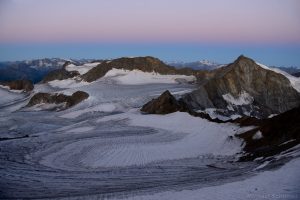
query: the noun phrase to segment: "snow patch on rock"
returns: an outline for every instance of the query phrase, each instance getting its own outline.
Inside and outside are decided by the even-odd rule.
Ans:
[[[68,130],[67,133],[82,133],[90,131],[94,129],[94,127],[87,126],[85,127],[80,127]]]
[[[113,69],[107,72],[104,77],[107,78],[111,78],[116,81],[120,84],[129,85],[141,85],[155,83],[170,83],[168,84],[177,83],[181,81],[179,80],[183,80],[187,82],[193,82],[196,80],[195,76],[177,75],[162,75],[158,73],[154,72],[145,72],[138,70],[131,70],[133,71],[122,69],[117,69],[113,68]]]
[[[233,105],[247,105],[251,104],[254,100],[252,96],[246,92],[244,91],[242,91],[240,95],[237,97],[232,96],[230,93],[222,95],[223,98],[228,104]]]
[[[263,138],[263,136],[261,132],[259,131],[258,131],[253,135],[252,139],[254,140],[258,140]]]
[[[52,87],[60,88],[64,89],[71,88],[76,88],[84,86],[89,84],[88,82],[76,80],[77,79],[67,79],[63,80],[54,80],[47,83]]]
[[[87,63],[80,66],[77,66],[73,64],[67,65],[66,68],[67,71],[76,71],[80,73],[80,75],[82,75],[86,73],[90,70],[94,68],[95,67],[100,64],[100,62],[97,62],[93,63]]]

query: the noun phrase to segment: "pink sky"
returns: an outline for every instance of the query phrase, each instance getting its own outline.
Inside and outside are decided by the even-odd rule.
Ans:
[[[300,1],[296,0],[199,0],[0,0],[0,42],[4,43],[27,42],[125,42],[185,42],[240,43],[257,43],[280,44],[295,43],[300,44]]]

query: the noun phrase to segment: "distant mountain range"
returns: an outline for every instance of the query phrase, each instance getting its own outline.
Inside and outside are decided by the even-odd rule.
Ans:
[[[62,69],[63,65],[68,61],[73,64],[79,66],[77,65],[82,65],[86,63],[97,62],[102,60],[90,59],[81,59],[77,60],[75,59],[69,60],[71,59],[51,58],[45,58],[43,59],[39,59],[18,61],[4,62],[0,62],[0,82],[6,81],[21,80],[25,79],[33,82],[34,83],[40,82],[48,73],[53,71]],[[171,62],[166,62],[167,65],[172,66],[179,69],[188,68],[195,70],[205,70],[210,71],[221,67],[226,65],[220,64],[212,61],[204,60],[200,60],[202,61],[188,62],[175,61]],[[277,68],[288,73],[299,77],[300,73],[300,68],[294,67],[270,67],[273,68]]]
[[[216,62],[207,60],[201,60],[199,61],[190,62],[176,61],[166,62],[168,65],[173,66],[177,68],[191,68],[197,70],[208,70],[208,71],[216,69],[227,65],[223,64],[220,64]],[[300,67],[293,67],[295,66],[288,67],[284,67],[270,66],[270,68],[276,68],[286,72],[292,75],[299,73],[300,73]]]
[[[212,61],[204,60],[200,60],[202,61],[186,62],[177,61],[171,62],[167,62],[168,65],[173,66],[177,68],[191,68],[197,70],[212,70],[220,67],[224,65],[222,65]]]
[[[73,60],[57,58],[45,58],[43,59],[39,59],[19,61],[5,62],[0,62],[0,81],[5,81],[22,80],[24,79],[32,81],[34,83],[36,83],[40,81],[50,72],[56,70],[61,69],[65,62],[70,61],[75,64],[78,65],[88,62],[92,62],[93,60],[86,59],[78,60]]]

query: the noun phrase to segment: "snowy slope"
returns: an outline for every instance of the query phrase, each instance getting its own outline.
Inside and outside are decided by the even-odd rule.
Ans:
[[[15,92],[5,88],[6,87],[0,87],[0,106],[5,104],[12,103],[17,100],[20,99],[24,98],[24,94],[23,94],[18,91]]]
[[[247,92],[243,91],[242,91],[240,95],[237,97],[236,98],[231,95],[230,93],[222,95],[223,99],[229,104],[236,105],[246,105],[250,104],[254,101],[252,96],[250,96]]]
[[[80,141],[66,145],[59,150],[44,157],[42,163],[47,166],[65,169],[63,160],[73,160],[74,167],[78,161],[86,168],[133,166],[144,166],[150,163],[168,160],[191,158],[202,156],[206,157],[213,156],[232,156],[241,151],[242,145],[242,141],[229,136],[248,130],[249,128],[241,128],[233,124],[216,124],[200,118],[193,117],[186,113],[179,112],[163,116],[155,115],[144,115],[135,110],[131,110],[121,114],[112,115],[98,119],[96,123],[101,124],[113,123],[115,121],[127,121],[129,126],[145,127],[157,130],[157,133],[146,136],[138,136],[127,138],[123,138],[112,140],[107,138],[106,140],[93,138]],[[78,133],[78,127],[71,127],[66,131]],[[86,129],[94,130],[94,126],[87,126]],[[158,138],[164,138],[161,142]],[[88,148],[88,153],[84,150]],[[74,114],[66,117],[72,117]]]
[[[298,171],[300,167],[300,159],[298,158],[289,162],[281,168],[277,170],[273,171],[266,171],[258,175],[245,180],[226,184],[218,186],[214,186],[193,190],[172,191],[148,195],[132,197],[128,198],[134,200],[155,200],[153,199],[168,200],[170,199],[175,200],[180,200],[184,199],[193,200],[205,199],[206,200],[230,200],[234,199],[237,200],[254,199],[258,200],[273,199],[299,199],[300,194],[299,190],[300,178]]]
[[[84,81],[78,80],[75,78],[69,78],[71,79],[59,80],[54,80],[47,83],[52,87],[65,89],[72,88],[78,88],[82,86],[88,85],[89,83]]]
[[[113,68],[112,70],[108,71],[104,77],[109,77],[116,81],[120,84],[133,85],[139,85],[155,83],[177,83],[181,80],[183,80],[187,82],[192,82],[196,80],[197,79],[193,76],[179,75],[163,75],[153,72],[152,73],[140,71],[141,70],[132,70],[132,71],[121,69],[117,69]]]
[[[93,68],[100,64],[100,62],[97,62],[93,63],[86,63],[82,65],[78,66],[74,65],[75,64],[70,64],[66,66],[66,70],[69,71],[78,71],[81,75],[86,73]]]
[[[297,90],[299,93],[300,91],[300,78],[293,76],[289,74],[288,73],[276,68],[270,68],[265,65],[261,64],[256,62],[256,64],[265,69],[270,70],[283,75],[288,78],[293,88]]]

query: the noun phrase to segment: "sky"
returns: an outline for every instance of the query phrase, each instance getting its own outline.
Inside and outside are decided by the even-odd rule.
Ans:
[[[291,66],[300,66],[300,0],[294,0],[161,0],[0,0],[0,61],[49,57],[78,58],[112,58],[124,56],[138,56],[151,55],[167,61],[175,60],[190,61],[207,59],[222,63],[227,63],[232,61],[241,54],[248,56],[268,65]]]

